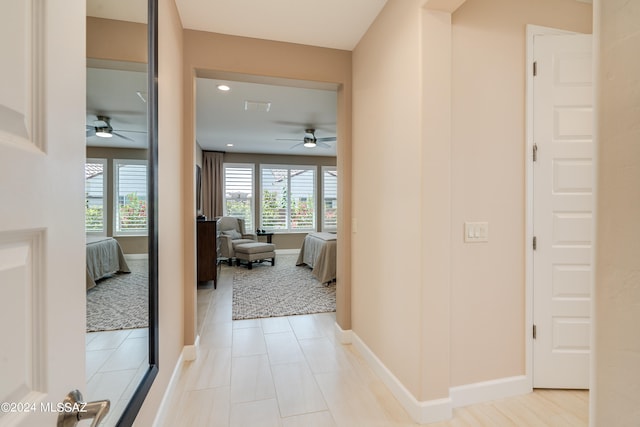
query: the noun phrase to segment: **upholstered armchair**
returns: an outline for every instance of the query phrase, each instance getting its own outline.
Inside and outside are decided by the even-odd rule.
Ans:
[[[257,236],[254,234],[245,232],[245,226],[244,219],[224,216],[219,218],[218,223],[218,229],[220,233],[220,256],[227,258],[229,265],[232,265],[232,261],[235,257],[235,247],[240,244],[257,242]]]

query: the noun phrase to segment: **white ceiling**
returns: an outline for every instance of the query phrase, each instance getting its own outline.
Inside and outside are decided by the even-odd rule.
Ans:
[[[197,78],[196,94],[196,138],[201,147],[205,150],[252,153],[321,155],[336,156],[336,142],[327,142],[328,147],[305,148],[300,145],[305,135],[305,129],[312,128],[316,130],[315,137],[336,137],[337,92],[333,89],[305,88],[217,79]],[[226,83],[232,89],[224,93],[217,89],[219,83]],[[278,139],[295,139],[285,141]]]
[[[275,1],[255,0],[175,0],[184,28],[219,33],[340,49],[352,50],[385,4],[387,0],[279,0]]]
[[[99,147],[142,148],[148,147],[146,130],[147,122],[147,104],[142,100],[147,98],[147,81],[146,66],[141,64],[110,61],[88,60],[87,67],[87,113],[86,118],[87,132],[87,146]],[[97,120],[97,116],[108,116],[115,135],[111,138],[98,137],[90,132],[90,127],[103,126],[102,122]],[[118,137],[121,135],[127,138]]]
[[[284,154],[335,155],[337,142],[328,142],[330,148],[317,147],[312,149],[301,147],[291,148],[297,141],[276,141],[280,138],[304,139],[305,128],[316,128],[316,138],[336,136],[336,113],[337,103],[335,87],[319,87],[310,82],[291,82],[262,79],[250,80],[245,76],[226,75],[198,79],[196,138],[203,149],[232,152]],[[387,0],[175,0],[184,28],[234,35],[348,50],[353,49],[385,4]],[[140,112],[145,108],[136,94],[140,89],[140,79],[131,74],[126,80],[123,71],[99,64],[88,70],[87,81],[87,124],[91,125],[97,113],[108,115],[115,130],[133,139],[144,138],[141,134],[126,133],[125,131],[145,129],[147,116]],[[87,15],[136,22],[146,22],[146,0],[87,0]],[[90,146],[111,145],[132,146],[130,141],[117,138],[108,139],[92,137],[87,139]],[[263,101],[272,103],[270,112],[244,111],[244,101]],[[233,88],[224,95],[214,87],[223,80]]]

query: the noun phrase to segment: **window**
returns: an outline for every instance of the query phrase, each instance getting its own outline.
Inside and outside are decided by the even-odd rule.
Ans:
[[[322,222],[322,227],[323,231],[337,231],[337,211],[338,207],[337,190],[337,171],[335,167],[325,167],[322,168],[323,176],[322,188],[323,196],[323,202],[322,211],[323,215]]]
[[[85,232],[93,234],[106,234],[105,220],[106,184],[106,159],[87,159],[85,166]]]
[[[147,235],[147,160],[133,160],[129,159],[127,160],[114,160],[114,189],[115,201],[114,203],[115,233],[121,235]]]
[[[289,232],[308,231],[315,230],[316,225],[315,210],[315,184],[316,166],[277,166],[263,165],[261,169],[261,191],[262,195],[260,224],[265,230]]]
[[[251,232],[254,228],[254,188],[254,164],[228,164],[224,163],[224,189],[225,193],[224,208],[224,215],[234,217],[245,219],[245,232]]]

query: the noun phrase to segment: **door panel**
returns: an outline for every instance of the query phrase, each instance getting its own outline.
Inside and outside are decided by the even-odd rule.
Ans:
[[[0,323],[4,329],[0,349],[0,402],[7,402],[0,412],[0,425],[35,426],[56,425],[56,406],[72,388],[84,388],[84,271],[83,178],[84,138],[84,0],[11,0],[0,3],[0,65],[3,77],[0,81]]]
[[[534,141],[537,146],[537,160],[534,164],[533,225],[537,246],[533,258],[534,296],[534,323],[537,327],[533,347],[534,351],[533,374],[534,387],[565,388],[588,388],[589,376],[591,281],[592,232],[593,222],[593,91],[591,81],[591,35],[563,35],[559,36],[536,36],[534,43],[534,56],[537,63],[537,74],[534,78]]]

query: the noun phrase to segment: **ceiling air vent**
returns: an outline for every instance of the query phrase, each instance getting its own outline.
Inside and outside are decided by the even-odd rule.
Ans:
[[[245,101],[244,106],[245,111],[250,111],[269,112],[271,107],[271,103],[269,102],[257,101]]]

